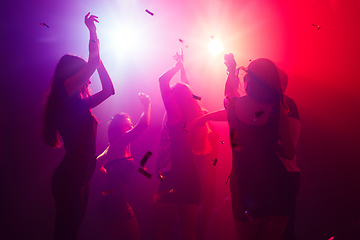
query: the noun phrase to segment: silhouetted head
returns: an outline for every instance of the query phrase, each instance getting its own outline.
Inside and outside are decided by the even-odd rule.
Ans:
[[[67,79],[75,75],[76,74],[85,66],[86,62],[85,60],[79,57],[73,55],[65,54],[60,60],[57,65],[53,78],[53,85],[61,84]],[[80,97],[85,97],[89,95],[89,88],[88,90],[89,81],[88,81],[79,89],[79,93]]]
[[[248,95],[253,97],[259,101],[263,102],[267,102],[282,101],[283,98],[278,69],[275,64],[271,61],[263,58],[259,58],[251,62],[248,66],[244,77],[244,81],[246,85],[246,91]]]
[[[57,65],[54,75],[55,78],[63,81],[76,74],[77,73],[85,66],[86,62],[85,60],[79,57],[73,55],[65,54],[60,60]]]
[[[49,89],[45,93],[44,98],[46,100],[43,118],[43,139],[44,143],[52,147],[57,147],[61,146],[60,137],[56,127],[56,122],[58,118],[58,115],[65,102],[67,97],[62,90],[64,81],[78,73],[86,64],[85,60],[76,56],[66,54],[62,57],[58,63],[55,70]],[[89,82],[86,82],[76,93],[78,97],[82,98],[90,95],[88,85]]]
[[[108,128],[108,136],[109,144],[111,144],[115,143],[118,138],[119,138],[125,133],[133,128],[133,125],[129,116],[125,113],[119,113],[114,116],[110,122]]]

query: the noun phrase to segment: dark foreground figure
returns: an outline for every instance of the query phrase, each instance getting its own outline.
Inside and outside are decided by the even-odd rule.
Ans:
[[[55,200],[56,208],[56,214],[54,240],[68,240],[77,239],[77,235],[86,210],[89,194],[89,181],[93,173],[96,164],[95,155],[96,131],[98,122],[91,112],[90,109],[98,105],[114,93],[112,82],[105,68],[100,59],[99,50],[99,42],[97,38],[96,29],[94,22],[97,22],[97,17],[88,13],[85,17],[85,23],[90,32],[89,51],[89,57],[88,62],[76,56],[66,55],[61,58],[57,66],[52,80],[45,107],[43,127],[43,138],[45,143],[52,147],[60,147],[60,137],[63,141],[66,152],[62,162],[56,169],[53,175],[52,182],[52,192]],[[91,96],[88,88],[90,81],[89,79],[96,69],[98,71],[103,90]]]

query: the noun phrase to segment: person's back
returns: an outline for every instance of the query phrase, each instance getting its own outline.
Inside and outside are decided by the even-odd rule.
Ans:
[[[246,73],[244,77],[245,90],[247,95],[240,98],[239,89],[239,79],[236,73],[236,63],[232,54],[227,54],[225,58],[225,63],[228,68],[228,77],[225,87],[225,106],[228,118],[233,159],[230,184],[233,214],[240,239],[252,239],[260,240],[264,239],[279,240],[281,236],[289,215],[288,178],[287,171],[279,159],[278,154],[288,159],[292,158],[294,154],[294,147],[289,130],[289,126],[283,99],[283,95],[280,84],[279,74],[276,65],[269,60],[262,58],[252,61],[247,68],[241,67]]]
[[[282,190],[286,188],[286,170],[282,164],[276,152],[276,149],[279,138],[278,130],[279,116],[279,105],[272,104],[260,103],[248,96],[230,99],[236,107],[229,106],[227,110],[233,157],[233,163],[231,179],[231,185],[241,190],[239,192],[233,191],[233,202],[238,194],[244,197],[238,200],[243,202],[242,206],[235,207],[234,212],[235,219],[239,221],[245,221],[262,217],[267,216],[277,215],[287,199],[283,197]]]
[[[89,160],[87,159],[92,159],[92,163],[95,164],[96,136],[97,125],[98,125],[96,118],[92,115],[91,111],[87,108],[83,102],[83,100],[75,96],[72,96],[64,101],[64,107],[62,108],[57,121],[57,127],[60,135],[64,143],[64,147],[66,151],[64,161],[75,166],[78,164],[87,164]]]
[[[278,131],[279,113],[279,105],[259,102],[249,96],[245,96],[240,98],[235,97],[231,101],[234,103],[235,107],[230,106],[228,110],[228,119],[233,149],[233,153],[240,153],[258,157],[259,158],[269,158],[270,155],[276,158],[276,148],[279,137]]]

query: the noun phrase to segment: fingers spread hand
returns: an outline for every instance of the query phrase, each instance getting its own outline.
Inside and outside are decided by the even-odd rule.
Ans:
[[[150,99],[148,95],[144,93],[139,93],[139,98],[142,104],[147,105],[151,104],[150,103]]]

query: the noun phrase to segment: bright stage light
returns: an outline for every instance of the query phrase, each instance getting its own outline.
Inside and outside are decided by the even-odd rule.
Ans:
[[[122,28],[114,28],[117,30],[108,31],[107,33],[108,47],[113,50],[111,51],[115,54],[123,54],[136,51],[137,48],[142,45],[141,37],[140,37],[138,32],[133,28],[128,27],[124,27]]]
[[[215,39],[211,38],[213,39],[209,42],[208,47],[210,51],[213,55],[217,55],[221,53],[223,51],[223,47],[221,42],[217,39]]]

